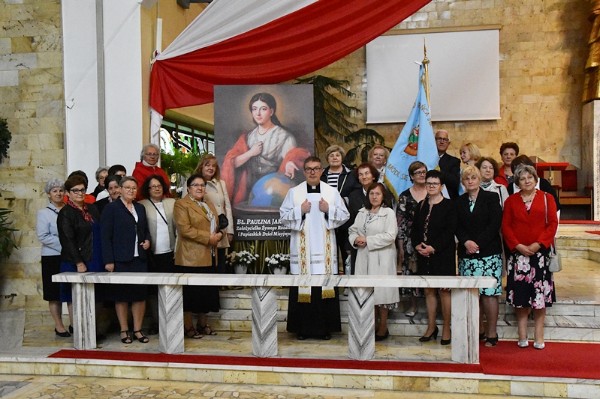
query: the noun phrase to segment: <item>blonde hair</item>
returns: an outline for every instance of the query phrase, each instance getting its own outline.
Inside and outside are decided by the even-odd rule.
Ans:
[[[480,181],[481,179],[481,173],[478,167],[477,167],[473,165],[468,165],[462,170],[461,177],[461,181],[465,181],[468,177],[472,176],[476,176]]]
[[[467,143],[466,143],[461,146],[461,151],[464,147],[468,150],[470,158],[471,161],[476,162],[481,158],[481,153],[479,149],[475,144],[469,142]]]
[[[372,162],[374,151],[378,149],[383,149],[385,154],[386,161],[388,160],[390,153],[388,149],[385,146],[378,144],[374,146],[373,146],[368,153],[368,162]]]

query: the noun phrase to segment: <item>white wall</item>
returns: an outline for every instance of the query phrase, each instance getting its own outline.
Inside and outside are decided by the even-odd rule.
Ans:
[[[105,0],[100,2],[103,13],[98,19],[96,0],[62,0],[66,117],[66,138],[65,142],[67,173],[77,169],[84,170],[90,179],[90,190],[95,186],[94,173],[104,156],[108,165],[120,163],[131,173],[134,163],[138,160],[142,144],[142,105],[140,3],[136,0]],[[97,21],[102,21],[103,62],[104,82],[98,71]]]

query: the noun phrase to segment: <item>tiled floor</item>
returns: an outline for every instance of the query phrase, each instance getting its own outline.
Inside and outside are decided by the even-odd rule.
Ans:
[[[227,384],[160,381],[112,378],[74,377],[53,377],[50,372],[48,376],[12,375],[0,375],[0,398],[7,398],[149,398],[226,397],[247,398],[414,398],[416,392],[403,392],[384,390],[347,389],[243,384]],[[600,304],[600,264],[586,259],[564,259],[564,270],[554,276],[559,304],[584,305]],[[52,324],[47,312],[29,312],[26,317],[23,347],[0,351],[0,356],[17,356],[22,359],[43,358],[60,349],[72,347],[72,339],[59,338],[54,335]],[[434,343],[419,343],[415,337],[392,336],[389,340],[376,344],[376,359],[386,359],[420,361],[450,361],[450,348]],[[331,341],[310,340],[299,342],[290,334],[279,332],[279,357],[326,358],[347,358],[347,338],[345,334],[334,335]],[[251,334],[242,332],[230,333],[220,331],[218,335],[205,337],[199,340],[186,339],[186,353],[247,356],[251,355]],[[104,350],[157,352],[158,336],[152,336],[149,344],[135,342],[130,345],[122,345],[115,331],[99,344],[99,348]],[[489,396],[468,392],[461,394],[443,394],[443,398],[484,398],[503,393],[491,391]],[[586,233],[568,230],[574,239],[592,236]],[[439,393],[420,392],[417,397],[426,398],[440,397]]]
[[[343,399],[347,398],[396,399],[412,399],[416,397],[414,392],[405,392],[374,390],[327,388],[299,387],[288,387],[242,384],[224,384],[181,382],[174,382],[139,380],[126,380],[99,378],[73,377],[56,377],[4,376],[0,376],[0,398],[8,399],[38,398],[42,399],[59,398],[69,399],[74,398],[121,398],[125,399],[162,398],[176,399],[185,398],[228,398],[251,399],[265,398],[280,399]],[[499,397],[495,395],[481,395],[469,393],[463,394],[443,394],[444,399],[470,398],[478,399]],[[441,397],[440,393],[419,393],[418,398],[428,399]],[[522,396],[511,396],[516,399]]]

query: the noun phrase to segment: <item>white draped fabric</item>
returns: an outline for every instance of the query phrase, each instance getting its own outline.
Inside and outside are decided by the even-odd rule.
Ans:
[[[169,59],[228,39],[256,28],[274,20],[298,10],[317,1],[318,0],[214,0],[163,52],[156,57],[157,60]]]

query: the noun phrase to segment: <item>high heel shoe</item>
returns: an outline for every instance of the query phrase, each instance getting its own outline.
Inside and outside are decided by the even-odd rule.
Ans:
[[[120,331],[121,337],[121,342],[125,344],[131,344],[132,342],[132,338],[129,331],[127,330],[122,330],[124,331]],[[123,336],[124,335],[126,336]]]
[[[70,337],[71,337],[71,333],[68,332],[70,331],[59,332],[55,327],[55,332],[56,336],[63,337],[63,338]]]
[[[451,338],[449,339],[441,339],[440,344],[444,346],[452,344],[451,343]]]
[[[143,343],[147,343],[149,342],[149,338],[143,334],[142,330],[136,330],[138,331],[133,331],[133,335],[139,342]],[[138,335],[139,333],[139,337]]]
[[[388,338],[389,336],[389,330],[386,329],[386,331],[384,335],[379,335],[375,334],[375,341],[380,342],[378,341],[382,341]]]
[[[425,335],[419,338],[419,341],[422,342],[427,342],[431,340],[433,337],[433,340],[436,340],[439,332],[437,325],[431,335],[427,336],[425,336]]]

